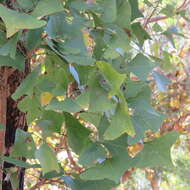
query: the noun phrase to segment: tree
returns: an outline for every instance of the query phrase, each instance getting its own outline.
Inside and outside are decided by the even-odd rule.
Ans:
[[[43,185],[54,184],[59,185],[63,188],[69,187],[75,190],[97,189],[108,190],[118,185],[121,177],[134,168],[142,168],[164,166],[172,166],[170,151],[179,134],[175,131],[165,133],[157,138],[152,139],[147,135],[147,131],[158,132],[166,116],[154,108],[151,101],[151,88],[149,84],[154,80],[161,92],[166,92],[169,81],[163,72],[159,72],[159,67],[166,70],[171,66],[166,62],[170,56],[168,50],[159,48],[152,50],[158,43],[155,34],[167,37],[175,48],[175,35],[181,35],[173,25],[164,29],[156,22],[177,16],[187,19],[185,9],[190,2],[186,0],[176,8],[166,1],[157,1],[153,3],[146,0],[140,2],[136,0],[95,0],[91,1],[75,0],[0,0],[0,7],[0,78],[0,111],[1,135],[0,140],[2,189],[23,189],[24,170],[34,172],[37,176],[36,184],[28,184],[27,189],[36,189]],[[141,4],[145,7],[151,7],[151,13],[138,9]],[[65,152],[67,156],[63,159],[58,158]]]

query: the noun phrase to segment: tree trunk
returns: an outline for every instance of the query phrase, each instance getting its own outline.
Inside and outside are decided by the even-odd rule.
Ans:
[[[11,98],[11,96],[15,91],[20,84],[21,82],[29,71],[29,68],[28,63],[25,70],[25,72],[21,72],[15,69],[8,67],[2,67],[1,69],[3,74],[2,74],[5,79],[1,84],[0,87],[2,87],[0,93],[0,123],[7,127],[6,128],[5,130],[0,131],[0,151],[2,155],[9,156],[12,147],[14,143],[16,130],[18,128],[20,128],[26,131],[27,130],[27,126],[25,117],[25,113],[22,112],[18,110],[17,105],[19,101],[16,101]],[[14,167],[14,165],[6,162],[5,162],[1,164],[1,168],[2,168],[0,175],[1,179],[3,179],[2,184],[2,190],[13,190],[13,187],[11,185],[10,179],[5,176],[10,175],[5,172],[9,170],[9,168]],[[23,168],[19,168],[17,175],[19,184],[17,188],[18,190],[22,190],[24,187],[24,170]],[[20,159],[24,160],[24,158],[20,158]],[[4,71],[9,71],[7,72]],[[15,190],[15,186],[14,189]]]

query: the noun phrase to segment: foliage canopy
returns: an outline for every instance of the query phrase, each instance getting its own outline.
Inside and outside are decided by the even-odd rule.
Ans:
[[[150,82],[155,79],[158,89],[164,94],[170,82],[163,73],[159,73],[157,68],[161,67],[167,71],[170,67],[168,60],[169,54],[166,49],[158,53],[159,49],[156,35],[161,35],[169,38],[169,46],[175,47],[174,35],[181,35],[175,28],[162,26],[157,23],[152,24],[154,11],[149,17],[144,17],[139,7],[142,3],[145,6],[152,6],[151,1],[125,0],[98,0],[94,1],[72,0],[19,0],[10,6],[6,6],[6,1],[0,0],[0,66],[10,66],[24,72],[24,64],[29,60],[31,64],[31,72],[12,95],[13,100],[19,100],[18,107],[21,111],[26,112],[27,124],[31,126],[28,133],[17,128],[15,142],[11,155],[2,157],[4,161],[12,163],[20,167],[31,168],[42,171],[42,178],[52,180],[56,179],[61,185],[69,187],[74,190],[107,190],[118,185],[123,174],[131,168],[142,168],[162,166],[172,166],[170,149],[178,137],[178,132],[171,132],[152,140],[147,135],[147,131],[158,132],[166,116],[152,106]],[[179,14],[185,17],[185,13],[181,8],[177,9],[167,2],[159,0],[159,4],[166,5],[162,8],[152,9],[164,15],[163,17],[174,17]],[[141,147],[140,153],[131,153],[129,147],[138,143]],[[26,53],[21,52],[19,44],[25,47]],[[24,156],[28,163],[17,159]],[[60,155],[66,153],[65,157],[61,160]],[[13,177],[14,172],[10,172]]]

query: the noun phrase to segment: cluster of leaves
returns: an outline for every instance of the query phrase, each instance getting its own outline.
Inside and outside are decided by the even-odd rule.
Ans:
[[[165,118],[163,114],[153,108],[151,104],[151,89],[149,84],[150,74],[155,78],[158,89],[165,92],[168,81],[161,73],[152,70],[160,65],[167,70],[169,53],[165,50],[158,56],[157,49],[152,53],[147,53],[146,41],[152,42],[155,48],[157,44],[152,36],[147,33],[140,20],[144,18],[138,7],[138,0],[98,0],[91,2],[80,0],[32,0],[17,0],[17,3],[12,5],[12,9],[6,7],[3,0],[0,6],[0,16],[2,20],[0,24],[0,66],[11,66],[23,71],[26,59],[31,61],[32,71],[11,97],[16,100],[25,95],[18,105],[20,110],[27,113],[27,123],[32,126],[32,130],[27,133],[17,128],[15,143],[10,157],[3,157],[4,160],[25,168],[42,168],[42,181],[47,184],[46,178],[51,183],[55,179],[72,189],[80,190],[90,189],[95,190],[99,189],[106,190],[118,185],[121,177],[126,170],[133,168],[142,168],[162,166],[171,166],[170,149],[178,137],[178,133],[172,132],[151,141],[146,138],[146,131],[150,130],[154,132],[158,131]],[[170,28],[162,31],[157,23],[154,27],[154,33],[168,37],[174,46],[173,36],[175,32]],[[62,149],[66,151],[71,168],[68,172],[62,161],[57,158]],[[142,151],[132,158],[127,147],[139,143],[144,147]],[[29,160],[37,159],[39,164],[29,164],[16,159],[23,156]],[[18,46],[21,42],[26,49],[28,54],[23,56],[23,52]],[[150,17],[145,23],[150,22]],[[168,12],[162,12],[167,16]],[[151,3],[147,0],[145,4]],[[74,161],[77,157],[78,163]]]

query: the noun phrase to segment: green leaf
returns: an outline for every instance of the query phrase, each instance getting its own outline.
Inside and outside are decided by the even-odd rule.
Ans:
[[[104,10],[101,18],[105,23],[111,23],[115,21],[117,16],[117,11],[116,0],[105,0],[107,1],[102,1],[101,7],[102,6]]]
[[[35,152],[35,156],[37,160],[38,159],[42,168],[43,174],[45,174],[49,172],[54,171],[60,172],[60,168],[58,164],[58,162],[56,156],[54,152],[47,144],[42,144],[44,145],[41,145],[39,149]]]
[[[99,144],[95,143],[91,145],[87,148],[83,152],[79,158],[79,163],[83,165],[84,166],[89,166],[93,165],[97,163],[99,159],[105,159],[106,157],[106,152],[105,148],[104,148]]]
[[[165,92],[166,94],[167,90],[167,87],[171,82],[168,78],[161,74],[157,72],[153,72],[153,74],[152,74],[156,82],[157,87],[160,92]]]
[[[131,28],[132,27],[133,34],[134,33],[137,38],[139,42],[140,46],[143,46],[145,40],[150,39],[151,39],[148,33],[144,30],[139,22],[132,24]]]
[[[171,167],[173,166],[170,151],[171,151],[171,147],[176,141],[179,135],[180,134],[175,131],[173,131],[157,139],[150,142],[145,143],[143,151],[142,151],[136,156],[136,160],[137,158],[138,162],[134,163],[134,167],[144,168],[149,167],[155,167],[162,166]]]
[[[54,126],[52,121],[50,120],[41,120],[37,122],[37,124],[40,128],[42,131],[42,135],[43,139],[46,139],[46,137],[54,135],[52,134],[56,132],[57,132],[55,127]]]
[[[127,70],[134,73],[138,78],[144,81],[146,81],[147,77],[150,72],[155,67],[155,63],[151,61],[146,57],[142,54],[138,54],[127,66]]]
[[[84,112],[86,113],[81,113],[80,116],[82,118],[96,126],[98,126],[101,119],[101,114],[96,113],[92,113]]]
[[[108,32],[106,33],[110,33],[109,35],[107,34],[107,36],[105,35],[104,39],[106,43],[107,49],[105,50],[104,51],[105,47],[103,47],[104,54],[104,58],[107,59],[114,59],[121,56],[124,56],[125,53],[128,52],[131,47],[130,46],[130,40],[128,36],[123,29],[119,27],[116,25],[109,25]],[[97,48],[99,48],[98,45]],[[102,37],[101,40],[102,42]]]
[[[138,0],[129,0],[129,2],[131,6],[131,12],[132,10],[131,15],[132,13],[131,17],[131,21],[132,21],[137,18],[142,17],[143,17],[143,14],[140,12],[138,4]]]
[[[44,174],[43,178],[48,179],[56,178],[60,177],[64,175],[64,170],[61,166],[61,164],[59,164],[60,166],[60,172],[52,171],[45,174]]]
[[[99,69],[103,74],[110,84],[111,86],[111,90],[110,95],[113,96],[117,94],[120,90],[120,88],[126,77],[126,75],[125,74],[121,74],[116,71],[112,66],[112,65],[106,62],[100,61],[99,60],[96,64]]]
[[[67,55],[69,56],[64,56],[65,59],[70,63],[75,63],[79,65],[93,65],[95,61],[91,56],[76,55]]]
[[[38,0],[31,0],[33,1],[29,0],[17,0],[17,2],[21,8],[28,9],[29,9],[33,8],[36,4]]]
[[[41,116],[42,112],[40,108],[40,104],[36,97],[35,96],[29,97],[31,96],[28,96],[26,97],[19,102],[18,107],[22,112],[27,112],[26,119],[27,119],[27,123],[29,124],[35,120],[37,118]]]
[[[126,103],[119,103],[117,107],[116,112],[113,117],[111,121],[110,127],[106,130],[104,136],[106,140],[111,140],[115,139],[119,137],[123,134],[126,133],[131,136],[133,136],[135,135],[135,131],[129,114],[128,107]]]
[[[39,29],[30,30],[27,32],[26,41],[26,46],[28,50],[31,50],[38,47],[39,44],[40,46],[41,39],[42,41],[41,37],[43,30],[44,32],[43,28],[39,28]]]
[[[63,176],[62,179],[64,180],[68,187],[69,187],[73,190],[100,190],[101,187],[101,190],[109,190],[113,187],[117,185],[112,181],[110,180],[101,180],[85,181],[78,178],[74,179],[69,176]]]
[[[110,121],[109,123],[108,118],[107,119],[105,115],[103,115],[100,121],[99,125],[96,126],[98,130],[98,139],[101,141],[105,140],[104,139],[104,134],[107,129],[110,125]]]
[[[31,89],[35,86],[36,78],[37,77],[39,73],[39,69],[37,69],[35,70],[27,76],[28,77],[24,79],[24,80],[14,93],[12,94],[12,98],[15,100],[22,96],[23,95],[27,94]]]
[[[19,70],[20,71],[24,71],[25,64],[24,59],[24,57],[19,54],[17,55],[16,56],[14,60],[12,59],[8,56],[0,56],[0,66],[10,66],[15,68]]]
[[[13,152],[11,154],[12,157],[21,157],[30,158],[34,158],[34,153],[36,149],[36,147],[33,139],[31,134],[20,129],[18,129],[16,130],[15,141],[13,147]]]
[[[29,168],[40,168],[40,165],[38,164],[30,164],[26,162],[21,160],[17,160],[10,157],[4,156],[3,155],[2,160],[3,160],[7,162],[15,165],[21,167],[28,169]]]
[[[142,91],[143,87],[147,85],[145,82],[141,81],[134,81],[128,80],[125,85],[126,85],[126,89],[125,96],[127,99],[130,98],[135,97]]]
[[[125,0],[123,1],[118,1],[117,4],[117,18],[115,22],[119,27],[124,28],[130,28],[131,18],[131,7],[129,1]]]
[[[69,98],[67,98],[63,101],[58,101],[57,99],[53,99],[50,103],[46,108],[48,110],[57,110],[62,111],[75,113],[80,111],[81,109],[82,108],[71,99]]]
[[[114,106],[114,102],[110,99],[108,98],[108,94],[101,86],[99,82],[99,78],[98,78],[95,73],[93,77],[93,74],[89,82],[89,107],[88,111],[91,112],[101,112],[112,109]],[[97,99],[96,100],[96,101],[93,100]],[[97,98],[98,96],[98,100]]]
[[[63,6],[63,2],[60,0],[53,0],[55,1],[49,0],[40,0],[36,7],[32,13],[33,16],[36,17],[41,17],[53,14],[60,12],[62,12],[64,10]]]
[[[3,45],[0,49],[0,55],[5,56],[11,55],[9,56],[13,59],[15,59],[17,44],[20,34],[20,33],[17,34],[15,34],[11,39],[6,42],[7,43]]]
[[[38,20],[32,16],[25,13],[20,13],[18,12],[7,8],[1,4],[0,7],[0,16],[4,22],[6,26],[7,32],[7,38],[11,37],[13,35],[17,32],[22,29],[32,29],[39,28],[45,26],[46,23],[47,22]]]
[[[127,148],[127,140],[126,135],[124,135],[119,138],[113,141],[109,141],[105,143],[105,145],[111,153],[112,157],[105,160],[104,162],[93,167],[88,169],[80,175],[82,180],[94,180],[109,179],[114,181],[117,183],[119,182],[120,178],[127,169],[131,168],[133,161],[133,159],[128,155]],[[121,155],[122,152],[122,157]]]
[[[68,142],[73,151],[79,154],[91,144],[91,142],[89,138],[90,132],[90,130],[84,127],[78,120],[68,113],[64,113],[65,117],[65,124],[67,131],[68,138]]]
[[[11,185],[13,190],[14,190],[18,189],[19,185],[19,180],[17,172],[13,172],[15,173],[11,174],[10,179]]]
[[[52,122],[52,125],[51,123],[53,130],[54,128],[54,131],[59,133],[61,129],[62,125],[64,121],[64,115],[61,113],[49,110],[47,111],[43,111],[42,120],[48,120]]]

